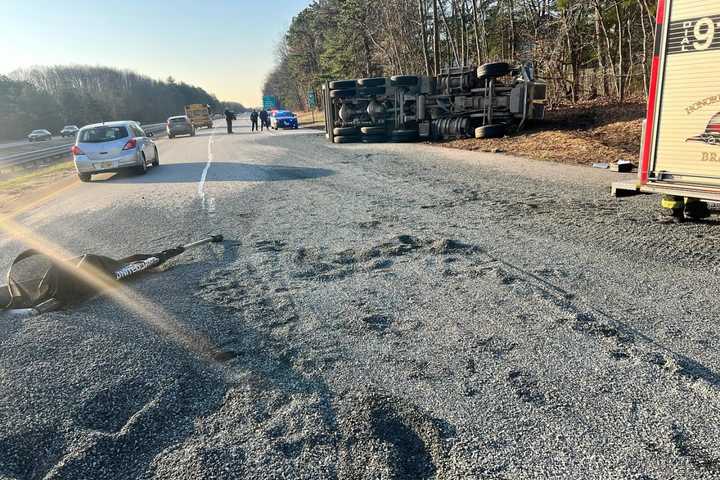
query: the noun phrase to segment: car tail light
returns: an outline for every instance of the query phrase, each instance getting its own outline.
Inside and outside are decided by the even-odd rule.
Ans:
[[[136,139],[130,139],[125,145],[123,148],[123,150],[130,150],[136,148],[137,144],[137,143]]]
[[[76,145],[73,145],[71,148],[71,153],[76,156],[79,155],[84,155],[84,154],[80,148]]]

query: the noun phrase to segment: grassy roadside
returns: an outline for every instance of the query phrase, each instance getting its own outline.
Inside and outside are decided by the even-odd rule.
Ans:
[[[297,115],[299,123],[302,128],[324,128],[324,115],[322,111],[309,112],[298,112]]]
[[[8,214],[70,183],[77,181],[72,161],[65,161],[0,181],[0,214]]]
[[[518,132],[508,133],[505,137],[496,139],[466,139],[443,142],[441,146],[473,151],[492,152],[499,152],[562,163],[588,165],[607,162],[612,163],[622,159],[636,163],[639,155],[642,120],[645,115],[645,103],[638,101],[621,105],[605,102],[585,102],[575,105],[560,106],[548,111],[544,121]]]

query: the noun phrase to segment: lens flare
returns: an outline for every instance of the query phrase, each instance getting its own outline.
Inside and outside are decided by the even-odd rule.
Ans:
[[[125,309],[137,315],[147,324],[160,333],[166,336],[187,350],[196,354],[207,360],[222,358],[223,352],[206,337],[190,331],[178,322],[161,306],[144,297],[134,290],[108,277],[106,273],[92,267],[85,270],[70,267],[80,280],[91,286],[99,292],[106,295]],[[74,255],[33,231],[13,220],[9,215],[0,219],[0,229],[10,236],[61,264],[69,265],[67,259],[72,258]]]

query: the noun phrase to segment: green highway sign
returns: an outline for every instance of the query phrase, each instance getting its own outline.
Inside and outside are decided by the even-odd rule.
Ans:
[[[276,108],[277,104],[277,100],[275,96],[263,96],[263,109],[265,110],[272,109]]]

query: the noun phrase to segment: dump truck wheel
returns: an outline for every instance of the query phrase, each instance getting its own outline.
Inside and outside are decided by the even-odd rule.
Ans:
[[[385,77],[378,77],[374,78],[367,78],[359,79],[357,82],[358,85],[364,87],[376,87],[385,86],[387,81]]]
[[[488,63],[481,65],[478,69],[477,74],[479,78],[495,78],[503,76],[508,74],[511,70],[510,64],[503,62],[496,62],[494,63]]]
[[[360,141],[360,137],[358,136],[336,136],[333,138],[333,142],[337,144],[352,143],[356,143]]]
[[[416,76],[400,75],[402,76],[392,76],[390,80],[391,80],[391,85],[396,86],[414,86],[418,84],[419,78]]]
[[[358,133],[358,129],[355,127],[337,127],[333,129],[333,135],[338,136],[351,136],[355,135],[355,137]]]
[[[357,90],[357,96],[366,96],[383,95],[386,93],[386,89],[383,85],[382,87],[373,87],[361,88]]]
[[[386,133],[386,128],[381,126],[368,126],[364,127],[360,127],[362,128],[360,130],[362,134],[367,135],[385,135]]]
[[[343,89],[339,90],[333,90],[329,93],[331,98],[336,98],[340,99],[349,98],[355,97],[357,95],[357,91],[354,89]]]
[[[506,126],[503,124],[496,124],[492,125],[488,125],[479,127],[475,129],[475,138],[481,139],[486,138],[499,138],[504,136],[506,132]]]
[[[388,141],[388,139],[386,135],[380,135],[375,134],[371,135],[363,135],[361,138],[361,142],[364,143],[384,143]]]
[[[414,141],[418,139],[419,135],[417,130],[402,129],[398,130],[394,130],[391,134],[391,140],[394,142],[410,142]]]
[[[349,89],[353,89],[357,87],[357,83],[356,80],[341,80],[328,83],[331,90]]]

